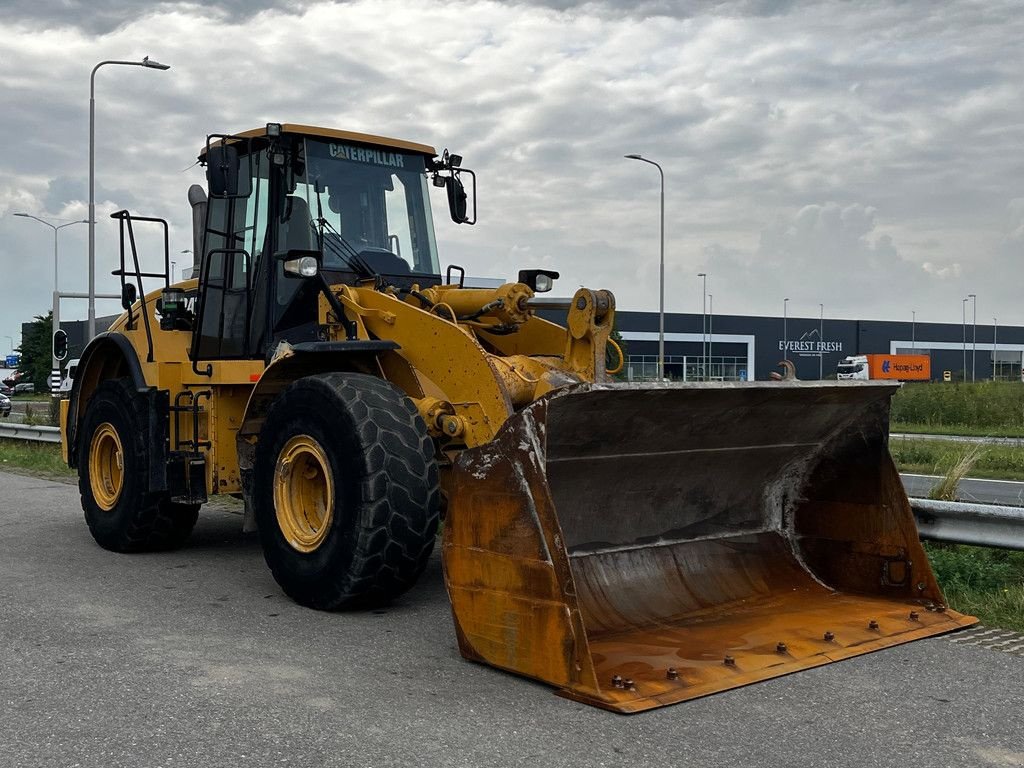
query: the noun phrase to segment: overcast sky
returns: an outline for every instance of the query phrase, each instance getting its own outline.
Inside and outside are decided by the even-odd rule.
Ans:
[[[107,66],[97,74],[98,291],[116,292],[117,229],[108,213],[122,208],[170,220],[172,253],[192,247],[186,189],[204,176],[193,163],[206,134],[242,131],[271,121],[304,123],[395,136],[460,152],[479,177],[479,225],[459,228],[448,220],[441,195],[433,198],[441,262],[463,264],[472,275],[508,277],[525,267],[558,268],[565,293],[581,284],[615,291],[621,309],[657,309],[658,170],[622,156],[638,152],[663,164],[666,180],[666,310],[701,311],[700,271],[709,272],[715,313],[781,314],[784,296],[793,315],[842,317],[960,321],[962,296],[977,293],[978,321],[1024,324],[1021,259],[1024,242],[1024,18],[1020,2],[591,2],[292,2],[134,3],[127,0],[6,0],[0,7],[0,92],[6,139],[0,165],[0,352],[19,336],[21,322],[50,308],[53,232],[15,211],[67,222],[87,216],[89,71],[99,60],[153,58],[173,66],[169,71]],[[60,289],[84,291],[87,286],[87,226],[75,225],[60,232]],[[64,317],[85,317],[85,302],[73,302]]]

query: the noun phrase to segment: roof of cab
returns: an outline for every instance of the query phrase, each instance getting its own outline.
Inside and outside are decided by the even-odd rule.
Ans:
[[[374,135],[313,126],[282,123],[282,133],[286,133],[337,139],[347,141],[376,146],[384,146],[433,157],[438,154],[432,146],[403,140]],[[237,138],[257,138],[266,136],[266,126],[234,134]],[[205,156],[206,146],[201,150],[200,157]]]

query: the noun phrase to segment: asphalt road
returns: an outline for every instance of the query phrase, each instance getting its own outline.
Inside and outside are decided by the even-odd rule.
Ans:
[[[1024,482],[1017,481],[964,478],[958,485],[957,499],[961,501],[981,503],[998,504],[1008,506],[1024,506]],[[906,473],[902,473],[901,478],[908,495],[912,497],[927,497],[928,492],[941,478],[937,476]]]
[[[284,598],[265,567],[255,536],[241,534],[238,515],[220,508],[204,514],[189,547],[176,553],[122,556],[95,547],[80,516],[76,489],[70,485],[0,473],[0,766],[232,766],[730,766],[1024,766],[1024,734],[1019,723],[1024,692],[1024,657],[933,638],[641,715],[619,716],[555,697],[548,687],[461,660],[458,654],[437,558],[418,587],[387,611],[332,615],[303,609]]]

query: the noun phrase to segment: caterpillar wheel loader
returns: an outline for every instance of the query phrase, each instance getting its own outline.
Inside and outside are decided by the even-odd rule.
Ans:
[[[243,498],[246,525],[257,529],[268,566],[283,591],[302,605],[330,611],[384,604],[413,586],[428,560],[443,513],[442,561],[462,656],[549,683],[570,698],[626,714],[675,703],[959,628],[976,620],[948,609],[920,545],[908,501],[886,445],[892,384],[780,382],[627,385],[610,381],[607,365],[623,362],[609,338],[616,306],[609,291],[581,289],[564,301],[540,296],[558,275],[533,269],[497,288],[470,288],[457,267],[441,277],[430,210],[430,187],[442,189],[454,223],[475,222],[475,177],[458,156],[406,141],[301,125],[273,124],[243,134],[209,136],[201,154],[209,188],[191,188],[197,274],[173,285],[168,278],[167,223],[120,210],[122,317],[86,348],[61,415],[65,460],[77,470],[86,523],[100,546],[123,552],[183,545],[204,502],[217,493]],[[136,230],[144,226],[164,231],[163,269],[140,267]]]

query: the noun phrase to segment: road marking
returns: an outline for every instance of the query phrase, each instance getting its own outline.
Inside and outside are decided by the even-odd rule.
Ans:
[[[1023,485],[1022,481],[966,477],[962,480],[981,483],[1000,483],[1012,485]],[[902,476],[907,477],[921,478],[931,480],[941,480],[941,476],[921,474],[911,473],[901,473]]]
[[[991,629],[977,624],[974,628],[962,632],[947,636],[950,642],[965,646],[974,646],[1019,656],[1024,658],[1024,633],[1009,630]]]

